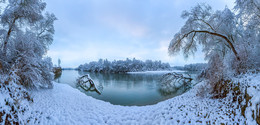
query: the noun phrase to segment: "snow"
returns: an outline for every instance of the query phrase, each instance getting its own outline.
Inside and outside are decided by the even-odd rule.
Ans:
[[[112,125],[121,124],[148,124],[146,125],[155,124],[222,124],[220,123],[229,124],[248,124],[253,125],[257,124],[255,120],[252,116],[260,102],[260,74],[250,74],[248,75],[244,75],[239,78],[234,78],[233,80],[241,83],[241,86],[249,84],[248,93],[253,98],[250,100],[250,104],[246,109],[245,114],[246,118],[241,115],[241,108],[237,108],[238,104],[231,101],[233,97],[232,94],[223,99],[212,99],[207,96],[202,97],[197,95],[197,91],[202,87],[205,87],[203,82],[198,83],[189,91],[179,96],[167,100],[154,105],[142,106],[127,106],[113,105],[107,102],[95,99],[66,84],[54,83],[53,89],[43,89],[31,91],[31,96],[34,102],[29,104],[30,111],[29,114],[19,114],[20,118],[25,119],[28,117],[36,118],[39,120],[39,124],[45,125],[46,124],[50,125],[55,124],[75,124],[79,125],[86,124],[108,124]],[[3,99],[8,97],[8,95],[0,92],[0,103],[4,109],[9,108],[3,105],[5,103]],[[32,120],[33,123],[28,124],[37,124]]]
[[[249,74],[243,75],[239,78],[233,79],[233,81],[236,81],[240,83],[244,83],[240,86],[244,86],[247,87],[247,92],[250,97],[253,97],[249,100],[249,104],[247,108],[246,109],[245,113],[246,119],[247,117],[246,123],[251,125],[252,124],[257,124],[253,117],[252,116],[256,117],[257,109],[259,114],[260,108],[260,73],[257,74]]]
[[[196,95],[196,91],[200,85],[195,86],[195,88],[182,95],[159,103],[154,105],[146,106],[125,106],[113,105],[107,102],[97,100],[89,96],[87,96],[78,90],[71,87],[65,84],[54,83],[54,88],[47,90],[33,91],[32,95],[34,99],[34,103],[31,104],[32,110],[37,111],[43,112],[42,116],[40,120],[40,124],[78,124],[76,125],[85,124],[149,124],[147,125],[154,124],[201,124],[199,123],[205,124],[210,122],[218,124],[223,123],[241,123],[245,120],[239,115],[234,116],[230,111],[229,105],[227,105],[225,100],[215,100],[208,98],[203,98]]]
[[[5,103],[4,99],[8,97],[7,94],[1,93],[0,94],[0,98],[1,96],[0,103],[0,104],[4,104]]]

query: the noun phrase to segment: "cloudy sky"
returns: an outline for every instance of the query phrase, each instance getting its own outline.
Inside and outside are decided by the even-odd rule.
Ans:
[[[184,23],[184,20],[180,17],[182,10],[187,10],[199,3],[205,2],[212,6],[214,9],[223,10],[227,6],[232,9],[234,0],[46,0],[47,6],[47,11],[54,13],[58,19],[55,23],[55,31],[54,41],[48,52],[48,56],[52,57],[54,64],[56,64],[59,57],[61,60],[61,66],[66,67],[76,67],[81,64],[91,61],[95,61],[101,58],[111,60],[118,59],[134,58],[144,60],[148,59],[157,60],[161,60],[164,62],[169,62],[172,66],[177,65],[182,65],[190,63],[204,62],[204,56],[202,52],[195,53],[195,56],[185,60],[181,54],[176,56],[170,57],[167,51],[170,40],[172,39],[174,35],[181,27]]]

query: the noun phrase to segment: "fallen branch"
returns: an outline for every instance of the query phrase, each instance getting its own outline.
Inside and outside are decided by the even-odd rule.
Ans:
[[[88,74],[83,76],[82,76],[77,79],[77,85],[79,86],[86,91],[95,91],[99,94],[101,94],[101,92],[98,88],[98,87],[90,77]]]

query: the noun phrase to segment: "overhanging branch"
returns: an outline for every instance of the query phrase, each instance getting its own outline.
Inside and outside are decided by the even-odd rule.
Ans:
[[[193,30],[189,32],[183,35],[183,36],[180,40],[180,41],[187,37],[191,34],[194,33],[194,34],[199,33],[203,33],[208,34],[222,38],[227,42],[235,56],[236,56],[237,60],[241,60],[240,59],[236,50],[234,47],[234,46],[230,40],[225,36],[221,34],[215,32],[211,32],[206,30]]]

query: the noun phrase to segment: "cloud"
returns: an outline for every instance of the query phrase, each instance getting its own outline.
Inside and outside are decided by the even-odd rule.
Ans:
[[[159,57],[162,61],[167,62],[168,62],[173,66],[179,66],[192,63],[205,63],[206,61],[204,59],[204,53],[202,52],[202,48],[200,47],[199,46],[198,50],[194,55],[194,57],[192,54],[189,58],[185,59],[184,58],[183,54],[181,52],[177,55],[171,56],[168,54],[168,47],[170,39],[168,40],[164,40],[160,41],[159,47],[154,51],[157,53],[158,59]]]
[[[107,14],[99,18],[99,21],[106,26],[113,29],[123,35],[134,37],[144,37],[146,34],[147,36],[148,28],[144,25],[134,21],[130,18],[126,16],[120,15],[111,14]]]
[[[54,41],[47,55],[52,57],[55,65],[59,57],[60,58],[64,67],[76,67],[81,64],[101,58],[106,58],[110,60],[118,59],[135,58],[144,60],[148,59],[157,60],[161,60],[164,62],[168,62],[172,65],[183,65],[188,63],[203,62],[204,54],[201,52],[196,53],[195,56],[185,60],[181,54],[177,56],[170,57],[168,54],[168,46],[172,37],[181,27],[185,22],[180,17],[182,11],[190,8],[200,2],[206,2],[213,6],[214,10],[219,9],[223,9],[225,5],[232,6],[232,2],[228,0],[213,1],[203,0],[193,1],[195,0],[163,0],[165,1],[151,0],[144,1],[138,0],[105,0],[101,1],[95,0],[46,0],[47,4],[47,10],[54,13],[58,19],[55,23],[55,31]]]

